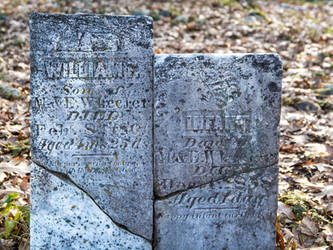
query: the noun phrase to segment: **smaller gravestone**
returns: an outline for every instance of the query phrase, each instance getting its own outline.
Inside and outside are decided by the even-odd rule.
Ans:
[[[277,188],[279,137],[279,128],[282,66],[279,58],[272,54],[255,55],[247,54],[244,55],[156,55],[154,69],[154,178],[156,199],[155,204],[155,249],[275,249],[275,225],[277,205]]]

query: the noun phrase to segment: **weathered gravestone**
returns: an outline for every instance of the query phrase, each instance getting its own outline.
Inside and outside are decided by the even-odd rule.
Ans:
[[[281,73],[281,62],[277,56],[271,54],[255,55],[251,54],[223,56],[219,55],[159,55],[155,57],[154,98],[152,89],[152,20],[146,17],[90,15],[64,15],[32,14],[31,19],[31,76],[32,180],[31,249],[151,249],[153,242],[156,249],[274,249],[277,188]],[[151,114],[154,99],[154,120]],[[154,124],[154,142],[152,137]]]
[[[154,74],[154,178],[156,199],[154,209],[155,236],[154,243],[157,249],[275,249],[275,224],[277,205],[277,188],[279,136],[280,100],[282,67],[279,58],[272,54],[255,55],[247,54],[244,55],[159,55],[155,56]]]
[[[93,15],[64,15],[32,14],[30,18],[31,40],[31,100],[32,156],[33,160],[32,177],[31,249],[150,249],[151,247],[153,220],[152,117],[152,19],[145,17]]]

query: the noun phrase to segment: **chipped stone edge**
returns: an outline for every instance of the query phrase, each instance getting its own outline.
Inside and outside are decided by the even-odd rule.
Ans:
[[[252,56],[256,57],[261,56],[271,56],[275,57],[277,61],[279,61],[282,67],[282,61],[280,55],[277,53],[229,53],[225,54],[217,53],[206,53],[208,54],[202,53],[191,53],[189,54],[182,53],[178,54],[154,54],[155,64],[156,65],[162,64],[167,57],[173,57],[188,58],[192,58],[198,56],[204,56],[207,58],[222,58],[237,57]]]

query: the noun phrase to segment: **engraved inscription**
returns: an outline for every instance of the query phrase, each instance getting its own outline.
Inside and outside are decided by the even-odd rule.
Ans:
[[[139,169],[144,168],[141,162],[133,162],[132,156],[134,151],[140,156],[148,144],[145,131],[148,125],[139,118],[149,114],[150,102],[146,95],[136,95],[138,87],[143,85],[149,77],[143,67],[142,63],[138,62],[137,58],[119,57],[107,57],[100,52],[78,54],[66,52],[56,53],[53,58],[47,58],[43,64],[41,71],[45,73],[45,78],[49,81],[48,85],[51,90],[47,96],[39,95],[32,95],[31,101],[34,108],[38,110],[38,114],[50,117],[55,123],[41,123],[41,119],[33,127],[33,133],[39,136],[34,142],[33,150],[38,150],[57,160],[63,157],[71,157],[72,161],[65,165],[59,162],[63,171],[71,175],[87,175],[111,173],[121,178],[129,174],[140,175]],[[130,80],[127,87],[121,82],[125,80]],[[98,157],[100,162],[88,160]],[[135,187],[128,186],[127,190]]]
[[[44,66],[47,79],[107,79],[139,79],[142,75],[142,70],[144,66],[139,64],[133,60],[127,60],[124,58],[114,58],[110,59],[101,57],[103,58],[76,58],[64,60],[63,58],[51,58],[45,61]]]
[[[226,115],[221,111],[183,111],[183,125],[185,129],[185,136],[195,135],[198,136],[205,135],[211,133],[224,133],[222,134],[233,132],[245,133],[249,132],[250,124],[250,115]]]
[[[275,55],[202,55],[156,55],[154,68],[155,136],[154,150],[155,172],[155,193],[160,198],[155,204],[156,237],[154,246],[158,249],[246,249],[258,248],[275,249],[275,231],[277,184],[278,137],[279,95],[272,95],[268,87],[272,79],[281,81],[280,77],[274,72],[281,64]]]
[[[223,221],[222,223],[232,221],[238,218],[240,219],[243,217],[248,216],[248,215],[244,209],[243,210],[231,211],[225,211],[221,212],[217,210],[218,211],[210,211],[204,212],[198,211],[190,213],[172,214],[174,215],[168,214],[167,214],[163,216],[164,218],[174,222],[177,221],[183,222],[187,221],[200,220],[214,219],[213,220],[219,219]]]
[[[124,40],[117,37],[113,34],[102,32],[97,32],[85,31],[87,32],[79,33],[78,36],[79,43],[78,46],[81,52],[82,51],[119,51],[123,49],[124,47]]]
[[[67,109],[88,108],[96,109],[98,108],[102,109],[109,108],[120,110],[119,109],[129,110],[131,109],[146,108],[147,106],[147,99],[137,99],[129,100],[125,98],[123,99],[111,97],[86,96],[69,96],[65,97],[57,96],[53,96],[49,98],[45,97],[32,97],[32,101],[41,109],[54,108],[58,108],[58,107]]]
[[[114,52],[123,50],[125,47],[125,41],[114,34],[109,32],[95,32],[91,30],[79,31],[74,31],[72,28],[66,27],[63,32],[59,36],[59,41],[56,45],[56,51],[61,52],[86,52],[103,51]],[[67,39],[70,37],[77,37],[74,41]]]
[[[245,203],[251,203],[253,207],[262,206],[262,202],[264,199],[264,195],[254,196],[250,196],[241,190],[234,190],[230,189],[228,190],[226,189],[221,192],[217,192],[212,194],[208,197],[204,196],[205,195],[199,196],[192,196],[185,193],[178,195],[172,199],[169,199],[168,204],[179,207],[183,207],[192,209],[238,209],[245,206]]]
[[[55,53],[54,58],[44,61],[45,76],[50,82],[49,86],[55,89],[47,96],[32,96],[31,101],[33,106],[38,108],[43,114],[56,121],[56,125],[52,126],[39,123],[33,128],[39,136],[37,145],[39,149],[51,155],[58,155],[57,151],[78,153],[83,150],[87,153],[112,154],[113,150],[125,151],[135,149],[144,149],[147,137],[142,135],[142,131],[147,127],[134,119],[126,119],[132,113],[141,116],[147,112],[150,106],[150,101],[144,95],[136,97],[136,84],[143,84],[147,78],[147,73],[137,58],[113,57],[106,57],[102,52],[94,52],[90,57],[86,54],[63,53]],[[131,80],[127,88],[114,80]],[[54,136],[51,138],[42,138],[45,136]],[[69,82],[62,82],[67,78]],[[109,139],[105,140],[106,135]]]
[[[99,15],[85,15],[33,14],[30,22],[31,32],[31,78],[32,142],[31,149],[34,159],[51,170],[65,174],[93,198],[100,208],[117,224],[123,225],[126,230],[149,241],[152,237],[152,199],[153,195],[152,156],[151,144],[152,140],[152,61],[153,57],[152,42],[152,21],[149,17]],[[65,247],[59,243],[58,249]]]

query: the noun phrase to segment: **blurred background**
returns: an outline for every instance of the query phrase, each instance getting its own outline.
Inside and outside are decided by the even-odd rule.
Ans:
[[[60,13],[87,13],[133,15],[148,15],[154,19],[154,53],[278,53],[283,61],[283,76],[280,155],[279,198],[277,229],[277,248],[282,249],[333,249],[333,1],[305,1],[213,0],[197,1],[193,0],[127,1],[87,0],[83,1],[55,0],[0,0],[0,205],[0,249],[29,249],[29,210],[30,182],[29,165],[30,161],[29,96],[29,14],[35,12]]]

